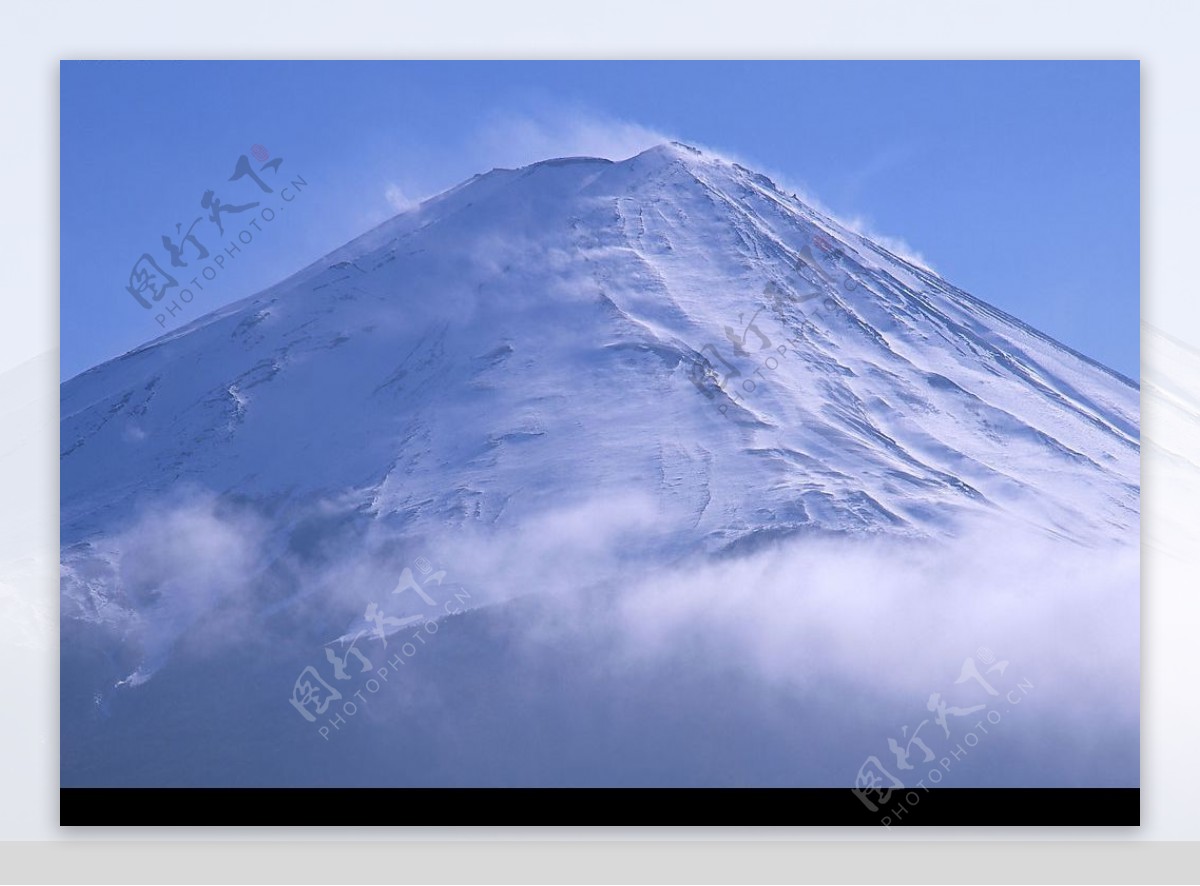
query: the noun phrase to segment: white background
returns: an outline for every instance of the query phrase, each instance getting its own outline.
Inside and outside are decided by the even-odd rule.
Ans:
[[[749,855],[746,842],[681,850],[673,868],[668,847],[625,846],[621,851],[652,866],[631,875],[803,879],[819,869],[829,879],[894,875],[960,881],[1016,863],[1018,846],[1000,854],[983,847],[925,847],[919,854],[833,847],[787,847],[778,841],[1067,840],[1165,841],[1199,839],[1200,639],[1195,569],[1200,560],[1200,412],[1200,357],[1154,332],[1159,329],[1186,343],[1200,343],[1200,307],[1194,273],[1200,142],[1196,95],[1200,69],[1193,41],[1200,30],[1200,4],[1185,2],[823,2],[816,3],[710,2],[499,3],[223,2],[153,4],[109,1],[4,5],[0,56],[3,282],[0,347],[0,710],[0,840],[60,841],[55,855],[26,847],[27,872],[81,857],[80,841],[212,839],[334,841],[350,836],[335,830],[241,832],[57,828],[58,395],[58,60],[68,58],[1134,58],[1142,60],[1143,576],[1142,827],[1137,829],[727,830],[719,831],[583,829],[465,831],[380,829],[354,832],[358,840],[662,840],[772,840]],[[407,869],[378,847],[364,847],[351,868],[328,868],[349,847],[294,847],[278,854],[313,875],[360,881],[378,868],[392,877],[463,875],[464,854],[447,844],[406,848]],[[544,862],[543,870],[615,877],[618,846],[592,852],[596,862],[527,842],[471,857]],[[1086,854],[1095,876],[1133,876],[1151,862],[1147,852],[1095,846]],[[126,866],[158,858],[152,850],[95,846],[109,861],[84,876],[134,882]],[[510,866],[482,868],[476,877],[534,881]],[[244,846],[196,856],[195,864],[219,864]],[[285,880],[291,869],[282,860],[273,870]],[[153,138],[152,127],[130,138]]]

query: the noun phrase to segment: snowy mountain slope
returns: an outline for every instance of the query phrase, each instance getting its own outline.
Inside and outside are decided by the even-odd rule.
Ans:
[[[681,543],[720,546],[753,534],[811,528],[919,533],[950,531],[954,512],[993,508],[1081,541],[1124,536],[1137,521],[1138,391],[1134,385],[816,214],[751,172],[678,146],[662,146],[622,163],[572,158],[483,175],[387,223],[286,282],[67,382],[62,389],[63,544],[87,538],[142,497],[191,479],[221,493],[292,503],[316,495],[346,495],[378,517],[405,526],[513,519],[574,487],[651,489],[669,508]]]
[[[390,593],[400,569],[418,554],[455,553],[451,578],[472,585],[472,607],[555,588],[644,590],[629,579],[701,560],[732,561],[796,539],[843,539],[936,545],[967,537],[982,519],[1085,553],[1137,548],[1139,521],[1139,392],[1136,385],[817,213],[755,172],[675,143],[621,161],[570,157],[478,176],[367,233],[291,278],[68,381],[61,388],[61,469],[64,773],[79,784],[103,782],[133,737],[164,724],[221,755],[232,738],[181,698],[225,705],[239,695],[241,718],[221,721],[234,733],[254,720],[255,752],[216,764],[269,781],[281,742],[291,748],[294,712],[280,700],[305,652],[364,630],[363,600],[387,601],[391,614],[411,617],[421,601]],[[533,676],[507,663],[545,693],[534,702],[490,670],[516,642],[488,627],[543,604],[517,602],[460,620],[458,640],[438,640],[453,665],[422,664],[432,685],[491,680],[487,703],[517,756],[531,746],[498,712],[562,706],[564,736],[594,730],[571,705],[578,694],[555,677],[564,661],[577,662],[604,711],[622,709],[626,691],[642,698],[641,718],[662,708],[655,691],[595,679],[591,661],[570,641]],[[830,581],[860,609],[850,614],[794,589],[797,624],[823,623],[826,610],[852,625],[869,616],[874,576],[901,570],[901,560],[864,551],[860,575]],[[728,705],[749,704],[741,734],[763,724],[779,756],[748,764],[746,783],[772,783],[789,758],[777,705],[735,679]],[[1102,592],[1079,570],[1064,569],[1041,594],[1081,619],[1076,586],[1103,603],[1098,617],[1136,626],[1136,587]],[[491,777],[484,757],[441,761],[446,778]],[[618,644],[621,624],[610,608],[580,630]],[[772,603],[763,622],[794,626],[752,570],[746,584]],[[862,761],[840,760],[811,778],[840,785]],[[1066,625],[1068,616],[1018,608],[1030,621],[1012,632],[1032,635],[1032,623]],[[122,764],[121,784],[146,778],[142,746]],[[1113,754],[1136,775],[1136,697],[1132,733]],[[165,742],[152,756],[164,778],[180,771]],[[824,716],[833,717],[841,674],[823,682]],[[430,778],[397,759],[390,777],[403,784]],[[438,724],[425,724],[428,748],[446,746]],[[299,749],[286,765],[309,774],[312,761]],[[452,720],[443,701],[406,699]],[[388,716],[411,734],[412,718],[399,708]],[[984,593],[959,576],[946,587]],[[875,642],[895,626],[881,615]],[[371,772],[339,770],[356,784]],[[250,696],[248,672],[266,686]],[[681,762],[678,783],[697,780]],[[669,728],[696,732],[685,718]],[[848,753],[832,738],[828,754]]]

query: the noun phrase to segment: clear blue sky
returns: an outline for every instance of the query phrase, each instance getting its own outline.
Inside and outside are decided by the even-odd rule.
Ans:
[[[227,205],[258,199],[250,179],[228,182],[237,158],[257,144],[281,160],[279,178],[304,177],[309,187],[187,307],[183,322],[276,282],[397,212],[407,201],[426,197],[481,171],[565,154],[628,155],[664,136],[715,148],[803,189],[843,219],[859,219],[869,232],[902,239],[947,279],[1136,380],[1139,374],[1139,70],[1137,62],[543,62],[64,62],[61,71],[61,334],[63,379],[181,325],[174,319],[164,331],[125,289],[138,256],[148,252],[170,272],[161,237],[205,214],[200,198],[210,188]],[[206,218],[195,233],[213,229]]]

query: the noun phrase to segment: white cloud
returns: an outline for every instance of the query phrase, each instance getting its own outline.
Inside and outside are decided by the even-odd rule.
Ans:
[[[900,258],[931,271],[937,272],[931,262],[918,250],[901,237],[885,234],[875,229],[870,221],[862,216],[853,216],[848,219],[837,219],[843,226],[869,239]]]
[[[384,193],[384,197],[391,208],[398,212],[404,212],[415,207],[419,204],[420,200],[411,197],[397,184],[390,182],[385,186]]]
[[[486,158],[486,166],[518,167],[546,159],[573,156],[599,157],[614,160],[623,160],[663,142],[671,140],[671,136],[648,126],[578,109],[552,108],[533,113],[501,114],[494,117],[483,126],[476,143],[479,153]]]
[[[122,682],[134,686],[148,679],[169,657],[179,639],[186,634],[201,634],[209,647],[216,649],[245,638],[245,631],[253,631],[254,602],[253,577],[259,564],[266,525],[246,510],[221,505],[216,497],[205,491],[189,490],[146,508],[132,525],[109,540],[97,541],[97,547],[110,551],[115,573],[109,592],[126,607],[127,616],[117,623],[123,632],[122,642],[136,648],[142,657],[137,669]]]
[[[503,607],[506,601],[533,598],[475,624],[507,625],[501,646],[484,644],[464,666],[485,673],[514,654],[531,686],[553,685],[558,676],[540,672],[568,664],[549,651],[570,649],[572,659],[588,661],[587,678],[628,687],[629,674],[672,675],[684,668],[734,672],[747,690],[796,701],[798,741],[813,727],[852,754],[886,751],[886,738],[927,717],[930,694],[943,691],[953,705],[961,664],[984,646],[1011,663],[1004,689],[1018,679],[1032,680],[1036,696],[1012,726],[1024,758],[972,758],[976,779],[991,766],[1008,781],[1049,778],[1044,767],[1062,768],[1064,778],[1136,780],[1136,742],[1139,702],[1138,551],[1135,545],[1093,551],[998,519],[972,528],[957,539],[927,542],[887,537],[797,537],[740,557],[703,557],[656,501],[631,489],[614,491],[515,516],[506,527],[449,528],[439,537],[407,538],[375,522],[362,535],[307,538],[303,551],[287,554],[264,522],[202,493],[151,509],[110,545],[119,552],[120,592],[136,610],[121,632],[143,655],[127,686],[146,681],[186,638],[192,651],[221,657],[234,641],[277,654],[294,632],[299,660],[348,630],[366,600],[376,600],[395,616],[402,601],[389,593],[402,566],[423,554],[448,571],[447,581],[470,591],[469,607]],[[791,711],[767,705],[767,721],[742,724],[751,738]],[[667,707],[705,702],[673,695],[660,700]],[[440,691],[435,670],[421,690],[427,698]],[[272,590],[267,571],[281,568],[283,582]],[[431,668],[454,667],[454,657],[433,658]],[[269,627],[270,613],[283,617],[282,627]],[[1086,755],[1097,748],[1107,749],[1090,763]],[[331,519],[345,507],[329,502]],[[438,701],[452,712],[455,696]]]

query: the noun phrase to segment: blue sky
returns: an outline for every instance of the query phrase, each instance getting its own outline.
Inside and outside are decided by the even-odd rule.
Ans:
[[[952,282],[1136,380],[1139,374],[1139,74],[1137,62],[64,62],[61,71],[61,360],[64,379],[289,275],[416,201],[496,166],[515,166],[552,156],[588,154],[621,159],[668,137],[713,148],[811,195],[838,217],[919,255]],[[209,189],[227,206],[253,202],[260,192],[248,178],[229,182],[237,160],[256,144],[281,164],[260,174],[267,187],[301,177],[307,184],[277,220],[242,248],[179,315],[161,324],[126,291],[132,267],[145,252],[172,273],[161,237],[206,215],[200,200]],[[219,241],[206,217],[193,230],[213,253]]]

